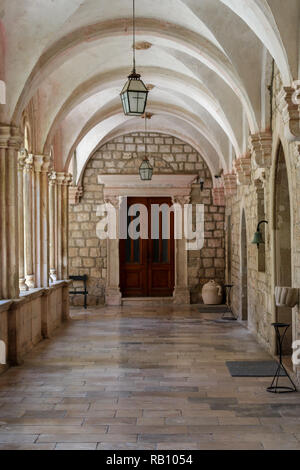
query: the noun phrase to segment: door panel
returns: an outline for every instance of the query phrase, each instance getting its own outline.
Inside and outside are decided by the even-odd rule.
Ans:
[[[172,296],[174,288],[174,214],[169,215],[167,211],[159,215],[154,222],[154,217],[151,213],[151,205],[155,204],[160,206],[164,204],[171,207],[172,203],[170,198],[128,198],[127,203],[128,209],[134,204],[142,204],[147,207],[148,213],[148,239],[131,240],[127,232],[128,240],[120,240],[120,286],[123,297],[147,297]],[[157,239],[151,239],[152,229],[156,221],[157,227]],[[136,218],[132,216],[127,218],[128,224]]]
[[[157,220],[159,239],[149,239],[148,248],[149,257],[148,258],[148,288],[149,296],[156,297],[165,297],[173,295],[174,285],[174,214],[165,213],[161,211]],[[151,236],[152,232],[152,226],[155,226],[155,221],[151,209],[151,205],[165,205],[170,207],[172,203],[170,198],[148,198],[149,230]]]
[[[123,297],[142,297],[147,296],[147,246],[145,246],[145,240],[140,238],[136,240],[131,239],[127,230],[127,239],[123,240],[120,240],[120,286]],[[127,208],[128,208],[135,204],[142,204],[147,205],[147,198],[128,198],[127,203]],[[132,216],[127,216],[127,228],[129,228],[129,224],[137,217]],[[137,216],[140,214],[137,211]]]

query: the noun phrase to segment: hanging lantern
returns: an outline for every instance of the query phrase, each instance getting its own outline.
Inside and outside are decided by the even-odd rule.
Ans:
[[[128,80],[123,89],[121,93],[121,99],[123,107],[124,114],[128,116],[138,116],[144,114],[147,102],[148,91],[139,74],[138,75],[134,69],[133,72],[129,75]]]
[[[152,180],[153,172],[153,168],[150,163],[146,155],[139,169],[140,176],[141,180],[149,181]]]
[[[135,0],[133,0],[133,69],[120,95],[125,116],[136,116],[143,115],[146,107],[148,94],[149,92],[145,85],[141,79],[141,75],[136,72],[136,60],[135,53],[136,55],[135,26]]]
[[[152,180],[153,172],[153,168],[150,163],[147,156],[147,140],[146,142],[147,134],[147,119],[151,119],[152,115],[153,114],[145,113],[143,117],[145,120],[145,155],[144,159],[141,164],[139,170],[141,180],[145,181],[149,181]]]

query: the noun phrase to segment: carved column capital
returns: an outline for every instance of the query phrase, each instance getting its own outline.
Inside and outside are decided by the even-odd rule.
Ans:
[[[50,157],[51,156],[45,155],[33,155],[33,160],[34,168],[36,172],[40,172],[47,173],[49,170],[51,164]]]
[[[19,149],[21,145],[22,141],[21,135],[19,129],[19,128],[13,126],[5,125],[0,125],[0,148],[14,148]]]
[[[27,171],[31,171],[33,168],[34,161],[33,156],[34,155],[30,154],[27,153],[25,160],[25,170]]]
[[[251,171],[252,167],[251,162],[251,156],[252,155],[248,154],[244,156],[237,159],[236,159],[235,163],[235,167],[238,177],[240,184],[247,185],[251,183]]]
[[[83,194],[83,187],[81,186],[70,186],[69,189],[69,200],[70,204],[79,204],[80,201]]]
[[[260,133],[250,135],[249,140],[250,153],[254,160],[257,166],[261,168],[270,168],[272,159],[272,136],[271,132],[258,132]]]
[[[225,197],[235,196],[237,192],[237,175],[234,173],[223,174],[224,193]]]
[[[28,156],[28,152],[27,151],[25,148],[21,148],[18,153],[18,170],[23,171],[23,170],[25,166],[25,162]]]
[[[56,180],[58,185],[60,185],[69,186],[72,182],[72,175],[68,173],[62,172],[56,172]]]
[[[33,155],[33,163],[35,172],[41,172],[42,170],[43,163],[44,157],[43,155]]]
[[[65,176],[64,185],[69,186],[72,184],[73,180],[72,174],[68,173],[66,173]]]
[[[213,200],[213,204],[217,206],[225,206],[225,188],[223,187],[215,187],[217,188],[213,188],[212,192]]]
[[[285,132],[286,138],[290,141],[300,140],[300,110],[299,95],[297,95],[296,88],[290,87],[283,87],[277,96],[277,103],[280,113],[281,111],[283,121],[285,126]]]
[[[172,199],[173,204],[178,204],[182,207],[184,207],[184,205],[186,205],[190,203],[191,198],[188,194],[187,196],[173,196]]]
[[[48,174],[49,184],[51,185],[55,185],[57,182],[57,173],[53,171],[52,171]]]
[[[120,205],[120,198],[117,196],[106,196],[105,199],[105,204],[111,204],[115,209],[119,209]]]

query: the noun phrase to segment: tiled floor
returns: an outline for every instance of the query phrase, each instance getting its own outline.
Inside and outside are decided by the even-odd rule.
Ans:
[[[155,308],[102,308],[85,311],[73,310],[73,321],[61,330],[55,338],[43,342],[28,356],[23,366],[11,369],[0,378],[0,449],[216,449],[300,449],[300,393],[275,396],[265,392],[271,379],[231,378],[225,364],[225,360],[245,360],[268,359],[267,355],[242,324],[215,322],[221,314],[199,313],[198,306],[178,307],[167,306]]]

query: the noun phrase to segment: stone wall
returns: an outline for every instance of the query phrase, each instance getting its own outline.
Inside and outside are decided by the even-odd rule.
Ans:
[[[146,138],[144,133],[134,133],[126,136],[119,137],[106,144],[94,154],[87,164],[82,180],[83,194],[79,203],[70,206],[70,228],[69,241],[70,275],[88,275],[88,302],[90,306],[104,303],[107,268],[107,254],[106,241],[99,240],[96,235],[96,225],[100,218],[97,214],[97,207],[104,202],[103,195],[103,187],[97,183],[99,174],[136,174],[144,156],[145,147],[147,143],[147,152],[155,174],[197,174],[205,180],[203,192],[200,192],[199,183],[192,186],[191,203],[205,203],[205,247],[200,251],[189,252],[188,259],[188,272],[191,301],[195,303],[201,301],[201,285],[211,279],[215,279],[220,282],[224,282],[225,261],[224,256],[224,206],[213,205],[212,194],[212,177],[208,168],[202,157],[190,146],[182,141],[168,135],[148,133]],[[72,304],[83,305],[83,298],[78,295],[71,297]],[[80,288],[80,282],[74,286]]]
[[[300,149],[299,114],[291,103],[290,93],[279,84],[274,91],[272,133],[269,131],[250,136],[249,154],[247,158],[250,162],[250,166],[246,172],[246,160],[237,163],[236,168],[239,183],[236,195],[226,198],[226,221],[230,220],[232,233],[231,242],[231,279],[229,279],[227,269],[227,280],[234,284],[232,299],[234,313],[241,319],[244,293],[242,275],[244,268],[241,243],[242,239],[242,214],[245,210],[247,238],[247,265],[248,311],[247,320],[249,329],[255,334],[261,344],[273,354],[276,353],[275,335],[272,323],[276,321],[286,321],[283,316],[288,314],[291,326],[288,333],[288,347],[284,353],[291,358],[292,342],[300,339],[299,305],[288,312],[284,309],[276,307],[274,293],[276,285],[290,285],[300,289],[300,212],[299,208],[300,194]],[[251,243],[258,223],[263,218],[268,221],[265,231],[265,246],[261,246],[259,250]],[[284,153],[284,164],[286,168],[287,180],[280,178],[276,180],[279,152]],[[276,209],[275,194],[282,193],[289,193],[290,207],[280,201],[280,207]],[[288,238],[288,243],[283,242],[286,246],[290,245],[290,258],[278,254],[278,245]],[[291,220],[288,228],[282,215],[290,209]],[[230,253],[228,235],[226,241],[226,254]],[[288,262],[291,276],[285,274]],[[299,367],[294,366],[294,370],[300,376]]]
[[[233,310],[238,317],[242,319],[242,297],[245,293],[242,280],[242,270],[247,267],[242,265],[242,250],[241,243],[242,239],[241,235],[242,229],[242,214],[245,210],[246,230],[247,238],[246,242],[247,260],[248,327],[259,336],[261,341],[269,350],[271,349],[272,329],[271,325],[272,321],[271,288],[271,278],[272,262],[270,244],[270,233],[269,226],[266,230],[265,245],[260,247],[260,251],[252,242],[257,226],[259,220],[257,208],[257,189],[254,183],[249,185],[239,185],[237,195],[227,200],[226,216],[231,215],[232,233],[232,246],[231,250],[232,254],[232,274],[231,279],[226,279],[234,285],[232,296]],[[265,218],[270,221],[270,199],[267,186],[266,184],[265,191]],[[262,254],[263,249],[265,252],[265,272],[259,272],[259,259]],[[266,180],[270,177],[267,175]]]

